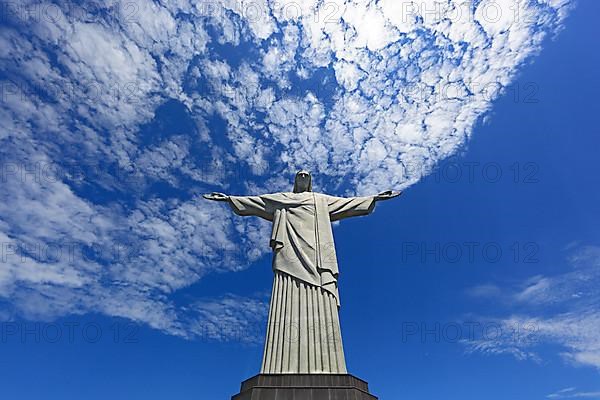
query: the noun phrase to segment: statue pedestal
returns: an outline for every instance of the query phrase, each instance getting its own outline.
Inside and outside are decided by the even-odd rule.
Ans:
[[[242,382],[240,394],[232,396],[232,400],[378,400],[368,392],[368,383],[349,374],[260,374]]]

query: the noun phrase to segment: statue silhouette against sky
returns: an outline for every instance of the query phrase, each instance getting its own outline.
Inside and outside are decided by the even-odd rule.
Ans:
[[[400,192],[387,191],[372,196],[343,198],[312,192],[312,178],[308,171],[299,171],[296,175],[293,191],[255,196],[230,196],[216,192],[204,195],[205,199],[228,202],[235,213],[242,216],[259,216],[273,223],[270,245],[273,250],[273,260],[274,280],[261,374],[347,374],[341,336],[338,311],[340,305],[337,281],[339,273],[332,231],[331,222],[354,216],[366,215],[372,212],[377,201],[390,199],[399,196]]]

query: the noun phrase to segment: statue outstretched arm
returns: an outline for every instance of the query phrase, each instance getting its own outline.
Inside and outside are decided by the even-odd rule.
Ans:
[[[387,200],[399,196],[401,192],[395,192],[390,190],[382,192],[376,195],[369,196],[344,198],[326,195],[331,222],[349,217],[366,215],[370,214],[373,210],[377,201]]]
[[[205,199],[216,201],[226,201],[235,213],[241,216],[257,216],[272,221],[273,217],[273,209],[263,196],[232,196],[217,192],[212,193],[203,195]]]

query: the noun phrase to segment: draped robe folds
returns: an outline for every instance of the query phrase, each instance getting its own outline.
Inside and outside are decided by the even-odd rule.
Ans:
[[[257,216],[273,222],[270,245],[273,250],[273,269],[275,273],[263,363],[261,373],[346,373],[337,309],[340,305],[337,283],[339,272],[332,231],[331,222],[349,217],[369,214],[375,206],[375,196],[343,198],[312,192],[267,194],[259,196],[229,196],[229,204],[236,214],[244,216]]]

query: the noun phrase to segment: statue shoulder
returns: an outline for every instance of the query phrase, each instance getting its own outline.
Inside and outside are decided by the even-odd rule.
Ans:
[[[317,198],[324,199],[328,199],[337,198],[337,196],[331,195],[326,193],[322,193],[316,192],[314,193]]]
[[[288,198],[291,193],[285,192],[280,192],[278,193],[270,193],[262,195],[260,196],[263,198],[268,200],[277,201],[283,199]]]

